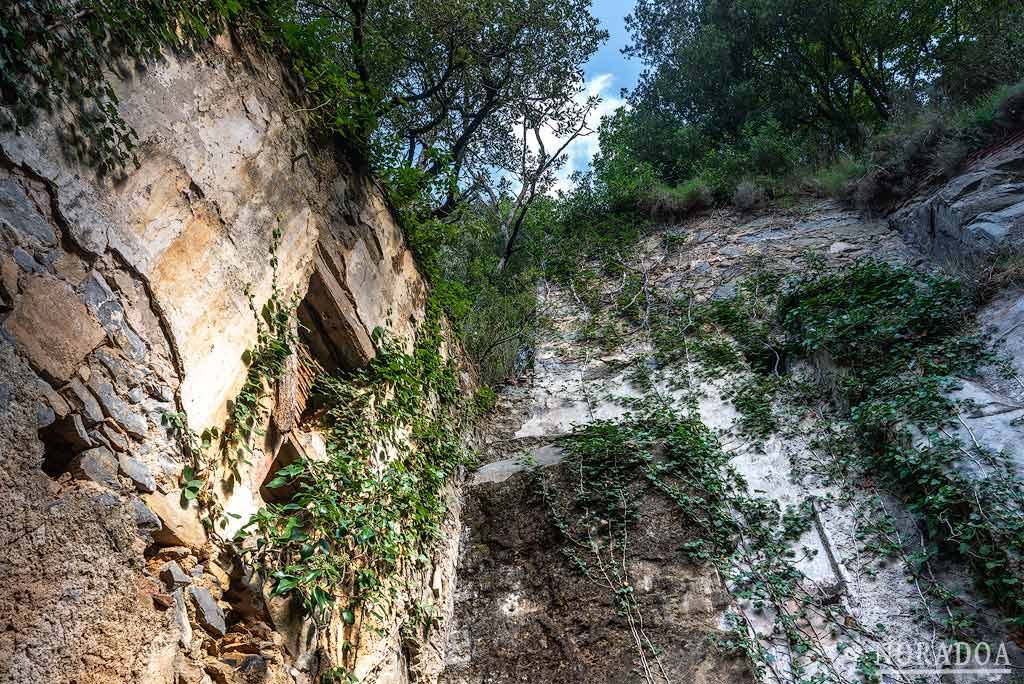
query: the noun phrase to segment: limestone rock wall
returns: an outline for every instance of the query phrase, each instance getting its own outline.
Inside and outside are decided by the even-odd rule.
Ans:
[[[1021,248],[1024,244],[1024,132],[977,156],[963,171],[940,188],[931,190],[929,194],[913,199],[890,217],[892,226],[931,255],[946,259],[969,260],[995,250]]]
[[[821,425],[799,413],[763,443],[743,433],[727,389],[730,379],[693,375],[659,380],[651,344],[641,326],[624,325],[609,350],[578,293],[567,288],[549,287],[541,292],[544,311],[555,325],[535,351],[533,368],[520,385],[502,391],[482,449],[485,464],[467,480],[455,607],[449,630],[448,665],[440,681],[451,684],[531,682],[786,682],[813,678],[807,669],[798,676],[793,653],[775,629],[772,612],[746,595],[733,595],[714,566],[686,561],[679,550],[687,532],[658,495],[639,500],[639,523],[630,532],[630,552],[622,551],[622,577],[628,580],[659,668],[646,678],[641,675],[642,649],[632,648],[631,630],[608,590],[571,568],[559,548],[569,546],[555,529],[522,455],[528,454],[551,482],[575,484],[557,439],[582,425],[623,416],[651,381],[661,397],[685,406],[690,386],[697,388],[699,418],[716,433],[752,492],[781,507],[805,505],[813,510],[813,524],[801,535],[794,565],[803,585],[825,593],[831,605],[843,606],[849,625],[885,625],[884,635],[870,634],[861,646],[890,659],[892,644],[934,642],[937,634],[917,619],[922,597],[899,561],[879,564],[862,546],[863,522],[856,513],[871,498],[868,491],[841,491],[835,483],[806,476],[799,464],[813,461]],[[978,242],[979,210],[949,216],[942,232],[928,230],[929,203],[938,202],[945,189],[888,220],[868,218],[835,202],[804,202],[794,207],[747,214],[723,210],[659,229],[625,259],[659,296],[722,299],[735,295],[739,282],[764,265],[785,274],[808,269],[808,253],[835,267],[868,257],[930,270],[969,262],[1012,244],[1022,228],[1009,209],[1001,214],[1001,240]],[[1004,453],[1022,466],[1024,438],[1024,293],[1009,288],[979,311],[979,325],[997,340],[1017,375],[1010,377],[991,368],[963,382],[962,394],[975,400],[974,410],[964,414],[960,438]],[[1004,208],[1020,183],[1022,150],[1011,145],[978,160],[978,168],[949,184],[960,188],[958,203],[996,211],[991,194],[1001,193]],[[935,562],[937,574],[975,606],[986,606],[976,617],[978,638],[1006,646],[1011,663],[1020,668],[1024,653],[990,606],[973,594],[963,566]],[[726,614],[740,614],[778,668],[757,676],[744,657],[713,646],[724,637]],[[857,681],[856,650],[837,642],[835,625],[822,621],[800,626],[822,636],[820,659],[840,675],[827,681]],[[605,308],[617,307],[623,281],[613,276],[599,286]],[[922,676],[919,681],[975,682],[981,677],[952,671]],[[795,369],[811,382],[823,379],[825,358],[817,366]],[[897,501],[885,499],[890,509],[908,520]],[[634,372],[638,362],[648,369],[639,382]],[[969,177],[980,172],[990,180],[976,184]],[[967,459],[951,467],[971,468]]]
[[[1002,260],[1014,264],[1024,252],[1024,131],[976,156],[962,172],[941,187],[913,200],[890,218],[889,223],[908,243],[921,250],[934,264],[966,274],[968,280],[985,278],[985,268],[975,269],[975,264]],[[988,368],[978,379],[965,379],[955,398],[974,401],[977,408],[964,418],[965,424],[958,434],[962,439],[979,441],[994,451],[1006,454],[1019,472],[1024,475],[1024,430],[1020,427],[1024,416],[1024,386],[1020,379],[1024,373],[1024,292],[1017,286],[999,292],[978,314],[979,324],[998,343],[1006,368]]]
[[[231,556],[219,553],[192,509],[183,508],[179,482],[185,461],[177,436],[164,425],[164,412],[181,412],[194,430],[223,424],[227,405],[245,380],[244,352],[254,344],[257,328],[250,302],[260,309],[272,289],[271,245],[278,230],[276,285],[301,299],[303,320],[314,326],[312,350],[327,367],[351,367],[372,357],[371,330],[388,322],[396,335],[409,337],[422,317],[427,288],[378,189],[328,144],[310,142],[280,65],[223,37],[202,54],[167,58],[117,83],[123,116],[139,134],[139,165],[117,178],[97,178],[90,168],[64,155],[59,128],[50,120],[0,139],[0,611],[0,682],[155,682],[310,681],[325,664],[307,641],[310,630],[287,604],[270,606]],[[288,434],[261,443],[235,483],[215,492],[240,525],[263,503],[258,490]],[[451,582],[450,563],[441,552],[427,590],[441,595]],[[380,641],[365,650],[369,664],[397,651],[393,642]],[[387,681],[407,681],[406,663],[398,663]]]

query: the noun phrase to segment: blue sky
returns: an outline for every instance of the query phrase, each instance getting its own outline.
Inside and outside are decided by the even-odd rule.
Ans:
[[[586,95],[600,95],[602,102],[589,118],[589,127],[595,130],[601,119],[623,105],[621,95],[622,89],[634,87],[642,65],[626,58],[620,51],[629,43],[629,35],[625,26],[625,15],[631,11],[634,4],[633,0],[593,0],[592,12],[601,22],[603,28],[609,32],[609,38],[584,67]],[[556,189],[568,189],[570,184],[568,180],[572,172],[586,169],[598,148],[597,135],[593,134],[587,137],[578,139],[566,149],[567,161],[558,174],[559,181]]]
[[[629,42],[629,36],[625,26],[625,15],[632,11],[634,2],[627,0],[593,0],[592,14],[600,20],[604,29],[609,32],[609,39],[587,64],[585,69],[588,80],[606,74],[613,74],[613,84],[611,94],[618,95],[621,88],[632,88],[641,70],[641,65],[634,60],[629,60],[620,52]]]

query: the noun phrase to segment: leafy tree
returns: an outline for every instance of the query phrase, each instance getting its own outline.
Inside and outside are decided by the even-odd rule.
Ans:
[[[508,151],[518,149],[516,131],[523,125],[545,121],[563,127],[575,121],[579,113],[578,85],[582,82],[582,66],[606,36],[589,12],[589,0],[454,0],[442,4],[427,0],[298,0],[277,10],[293,48],[307,51],[301,65],[312,86],[331,106],[324,106],[321,121],[359,143],[381,169],[407,169],[402,178],[435,194],[437,214],[446,216],[454,210],[466,182],[472,182],[484,166],[507,168]],[[308,46],[315,46],[316,54],[308,54]]]
[[[947,86],[946,97],[972,97],[971,89],[963,85],[963,74],[992,69],[994,80],[1017,79],[1024,71],[1019,55],[1024,39],[1008,30],[1020,26],[1024,12],[1018,3],[969,0],[640,0],[628,21],[635,42],[628,51],[650,66],[633,97],[634,104],[683,125],[698,126],[716,141],[739,135],[750,113],[775,118],[785,130],[816,130],[820,141],[833,147],[861,143],[865,129],[879,126],[905,108],[913,108],[936,96],[935,86]],[[992,38],[1005,47],[1000,56],[982,60],[978,48]]]

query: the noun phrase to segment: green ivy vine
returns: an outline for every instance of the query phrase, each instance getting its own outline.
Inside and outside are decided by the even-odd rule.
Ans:
[[[59,128],[65,143],[102,172],[113,172],[136,159],[137,134],[120,114],[118,96],[107,75],[140,65],[152,64],[160,59],[165,49],[189,49],[224,30],[232,19],[256,6],[247,0],[137,0],[129,3],[112,0],[83,0],[77,3],[60,0],[23,0],[6,4],[0,16],[0,95],[9,115],[0,114],[0,128],[15,129],[30,124],[39,112],[55,113],[65,118],[65,124]]]
[[[673,503],[679,527],[690,535],[679,549],[683,557],[696,564],[715,566],[736,598],[749,604],[754,611],[774,616],[772,642],[794,656],[788,666],[791,678],[780,677],[776,654],[758,637],[742,613],[729,613],[730,629],[715,641],[726,654],[745,654],[751,661],[757,681],[848,682],[808,623],[824,620],[851,653],[869,659],[878,658],[873,648],[881,627],[862,625],[828,594],[808,587],[796,565],[802,555],[814,553],[797,542],[812,525],[813,512],[809,505],[782,510],[771,499],[750,495],[745,481],[711,431],[694,415],[677,410],[654,394],[643,398],[628,401],[633,410],[620,420],[592,422],[558,441],[566,455],[562,465],[565,475],[561,478],[537,467],[532,470],[536,489],[562,539],[562,554],[583,579],[614,596],[616,610],[629,624],[644,681],[670,680],[661,667],[660,650],[643,630],[642,605],[628,577],[629,539],[642,522],[641,507],[650,495],[662,497]]]
[[[795,381],[788,371],[795,360],[812,359],[833,369],[815,396],[792,396],[797,402],[832,402],[842,429],[821,432],[811,445],[827,459],[817,469],[830,480],[869,480],[899,497],[924,528],[926,541],[920,550],[906,550],[907,558],[927,557],[908,564],[909,571],[941,601],[949,617],[943,623],[955,635],[965,626],[958,598],[927,579],[924,562],[944,551],[960,557],[973,570],[979,590],[1004,612],[1010,625],[1024,624],[1024,592],[1020,592],[1020,558],[1024,557],[1024,487],[1004,456],[955,434],[963,425],[960,412],[966,409],[949,397],[961,381],[998,357],[973,329],[974,301],[955,279],[867,259],[843,268],[829,269],[813,259],[808,271],[789,279],[762,269],[740,284],[734,297],[689,306],[688,328],[679,331],[679,307],[667,309],[665,326],[653,335],[656,349],[669,361],[679,361],[680,348],[699,349],[701,338],[716,330],[728,336],[747,369],[726,391],[741,414],[740,426],[757,439],[769,435],[779,427],[773,404],[780,390],[793,388]],[[965,461],[984,475],[975,477],[952,465]],[[696,360],[714,366],[717,360],[706,355]],[[736,370],[725,354],[719,354],[730,371]]]
[[[302,459],[278,471],[269,487],[293,486],[297,493],[286,503],[264,506],[239,532],[239,541],[254,536],[255,544],[244,549],[250,563],[274,581],[274,595],[296,595],[310,615],[320,619],[335,607],[349,626],[365,618],[383,620],[407,570],[426,567],[430,554],[439,537],[448,501],[447,486],[460,467],[474,463],[474,456],[461,439],[460,426],[465,407],[461,406],[455,360],[444,357],[440,308],[431,303],[426,321],[420,326],[411,353],[402,342],[378,327],[372,335],[378,352],[366,367],[321,377],[317,380],[315,401],[322,409],[321,429],[328,447],[325,460]]]

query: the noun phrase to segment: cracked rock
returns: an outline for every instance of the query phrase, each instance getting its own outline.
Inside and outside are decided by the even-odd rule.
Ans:
[[[37,371],[54,384],[66,382],[78,368],[82,360],[106,338],[105,332],[67,283],[47,275],[27,277],[22,295],[16,304],[13,312],[3,325]]]
[[[151,389],[150,395],[154,398],[162,402],[167,403],[172,402],[174,398],[174,393],[171,387],[164,385],[159,385]]]
[[[103,421],[104,415],[99,403],[91,392],[86,387],[78,377],[74,377],[68,386],[68,390],[81,407],[85,422],[88,427],[92,426]]]
[[[13,251],[13,257],[18,266],[24,271],[30,273],[44,273],[45,269],[37,262],[35,258],[20,247],[15,247]]]
[[[222,610],[208,590],[201,587],[192,586],[187,589],[196,609],[196,618],[199,623],[206,631],[215,636],[220,637],[226,633],[226,624]]]
[[[159,519],[140,499],[132,498],[132,508],[133,516],[138,528],[142,531],[149,534],[158,531],[163,527]]]
[[[46,245],[55,244],[56,237],[51,226],[38,211],[32,201],[18,183],[13,178],[4,178],[0,183],[0,210],[21,240],[25,236]]]
[[[119,358],[113,355],[108,349],[104,348],[96,351],[95,356],[100,362],[110,373],[111,377],[116,378],[121,378],[127,374],[127,370]]]
[[[178,563],[174,561],[169,561],[160,568],[159,576],[168,589],[172,591],[191,584],[192,578],[184,572]]]
[[[127,451],[129,446],[127,438],[124,434],[106,422],[102,424],[102,431],[106,439],[114,450],[121,452]]]
[[[108,382],[99,380],[95,375],[91,380],[89,385],[99,400],[105,414],[113,420],[130,435],[138,439],[144,438],[148,430],[148,425],[145,418],[131,410],[128,405],[117,395],[112,385]]]
[[[146,493],[153,493],[156,489],[156,484],[155,479],[147,466],[135,459],[125,453],[121,453],[118,457],[118,463],[121,472],[132,481],[137,490]]]
[[[82,452],[96,445],[87,434],[81,415],[73,414],[57,419],[40,432],[40,437],[48,444],[58,448],[65,448],[74,453]]]
[[[115,459],[109,450],[105,447],[100,446],[84,451],[73,464],[72,472],[77,479],[85,479],[105,485],[112,486],[117,484],[117,467]]]

